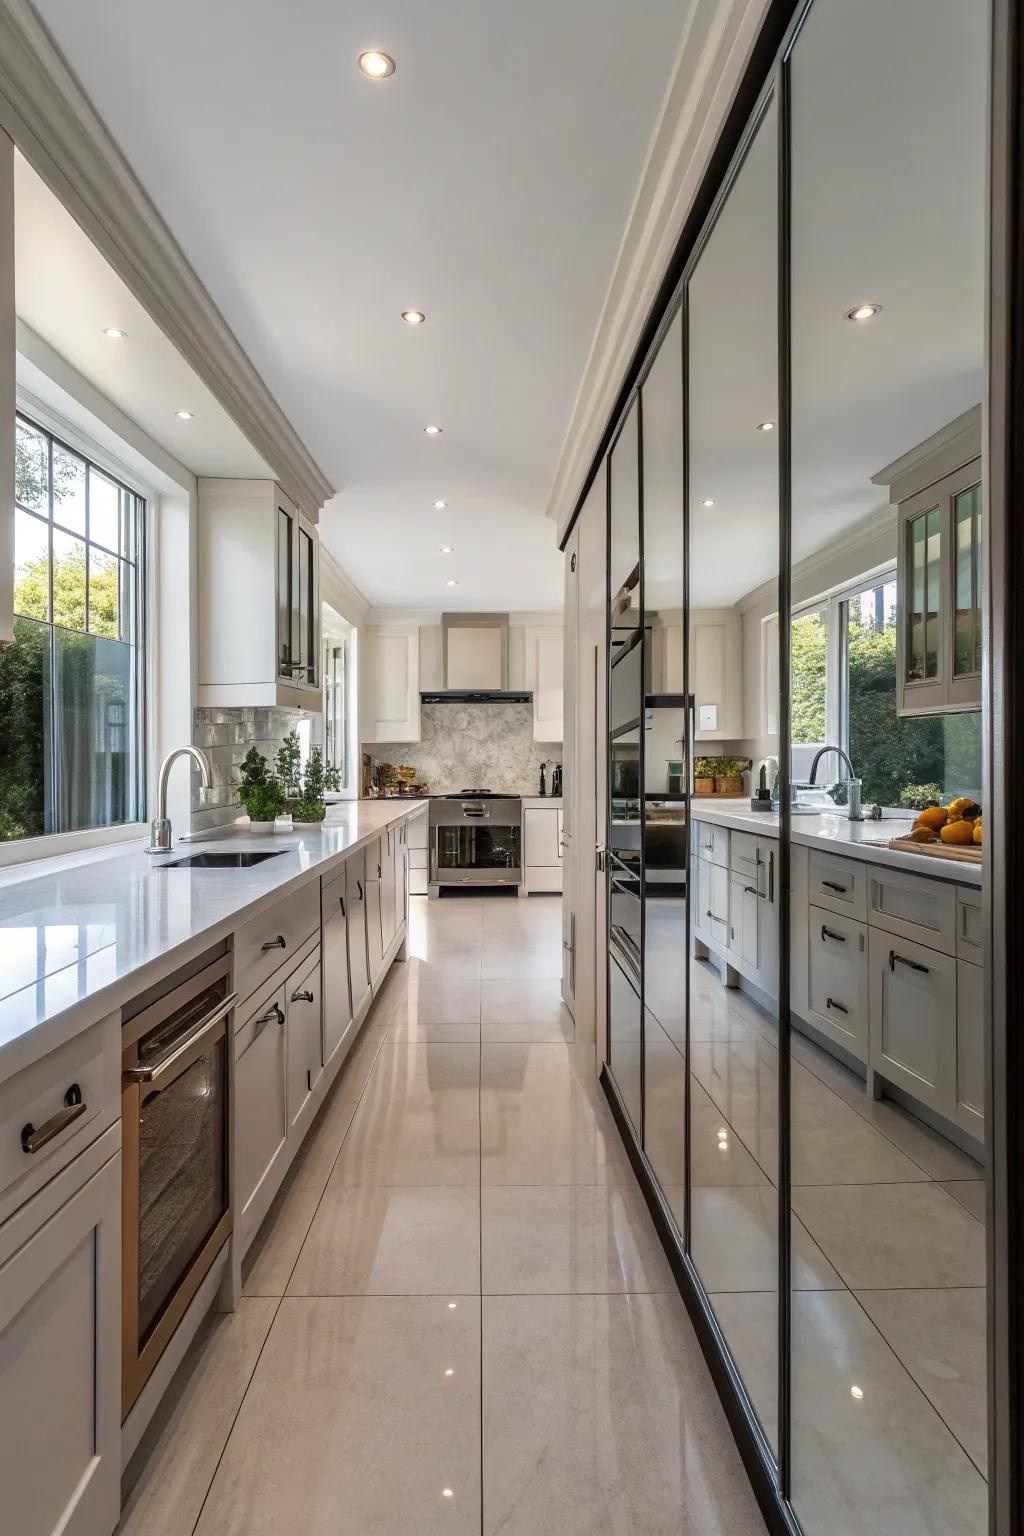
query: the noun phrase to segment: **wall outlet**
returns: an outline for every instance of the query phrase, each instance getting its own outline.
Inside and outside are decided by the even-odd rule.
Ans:
[[[700,730],[709,730],[713,731],[718,729],[718,707],[714,704],[699,705],[698,714],[698,725]]]

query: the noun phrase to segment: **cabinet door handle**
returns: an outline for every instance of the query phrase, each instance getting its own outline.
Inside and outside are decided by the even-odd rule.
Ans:
[[[847,940],[846,936],[835,931],[829,928],[825,925],[822,925],[821,930],[822,941],[831,940],[838,942],[845,943]]]
[[[377,867],[377,876],[379,880],[382,876],[382,866],[378,862]]]
[[[302,1002],[311,1003],[315,1000],[313,991],[307,990],[295,991],[291,996],[291,1002]]]
[[[768,900],[770,904],[774,904],[775,884],[775,856],[774,851],[770,851],[768,865]]]
[[[285,1016],[284,1012],[276,1002],[269,1010],[255,1021],[257,1026],[263,1026],[273,1022],[283,1026],[285,1022]]]
[[[843,894],[847,893],[849,888],[836,882],[823,879],[821,882],[822,887],[830,890],[838,894]]]
[[[889,971],[894,972],[897,963],[922,974],[930,974],[930,967],[890,950],[889,955]]]
[[[830,1010],[838,1011],[845,1015],[849,1015],[849,1010],[842,1004],[830,997],[826,1001],[826,1007]]]
[[[30,1121],[21,1129],[21,1143],[23,1151],[27,1154],[34,1154],[50,1143],[86,1112],[87,1106],[82,1097],[78,1083],[73,1083],[66,1092],[64,1098],[65,1107],[58,1111],[37,1128]]]
[[[363,889],[361,881],[357,880],[356,885],[357,885],[358,899],[361,903],[363,899]]]
[[[340,896],[339,899],[341,914],[344,918],[347,916],[344,896]]]
[[[279,934],[272,940],[264,942],[261,946],[261,950],[264,952],[277,948],[284,950],[287,946],[286,940],[284,936]]]
[[[753,886],[745,886],[743,889],[743,893],[757,895],[759,894],[757,888]]]

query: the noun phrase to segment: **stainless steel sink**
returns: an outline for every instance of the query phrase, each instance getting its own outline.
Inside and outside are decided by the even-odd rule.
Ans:
[[[203,869],[250,868],[267,860],[284,854],[287,850],[282,848],[268,851],[211,851],[189,855],[157,866],[162,869],[184,868]]]

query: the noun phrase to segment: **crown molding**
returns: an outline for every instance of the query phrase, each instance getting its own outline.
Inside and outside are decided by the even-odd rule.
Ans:
[[[819,573],[828,571],[837,561],[849,558],[855,562],[862,553],[868,554],[869,562],[866,567],[854,569],[837,583],[831,582],[822,590],[798,599],[799,604],[825,597],[848,586],[862,576],[868,577],[892,564],[889,557],[880,562],[869,557],[877,553],[879,540],[892,538],[895,559],[896,518],[891,506],[885,505],[867,514],[840,536],[807,556],[792,567],[791,582],[793,586],[811,583]],[[774,608],[778,597],[778,578],[770,578],[737,600],[736,607],[742,614],[768,604]]]
[[[334,608],[351,624],[357,627],[366,622],[370,611],[369,601],[343,569],[321,538],[319,546],[320,576],[320,597]]]
[[[557,522],[559,543],[563,542],[578,497],[614,407],[621,382],[626,375],[719,134],[727,116],[768,7],[768,0],[692,0],[659,118],[654,131],[568,427],[548,501],[547,514]],[[692,60],[696,21],[710,15],[698,59]]]
[[[335,490],[304,445],[224,319],[28,0],[0,0],[0,124],[239,427],[287,492],[313,520]]]

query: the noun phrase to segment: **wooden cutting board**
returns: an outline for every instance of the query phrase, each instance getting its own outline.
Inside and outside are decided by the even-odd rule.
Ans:
[[[982,861],[982,848],[976,845],[966,846],[948,845],[940,842],[934,843],[922,843],[913,841],[907,838],[890,839],[889,846],[893,850],[936,857],[944,859],[980,865]]]

